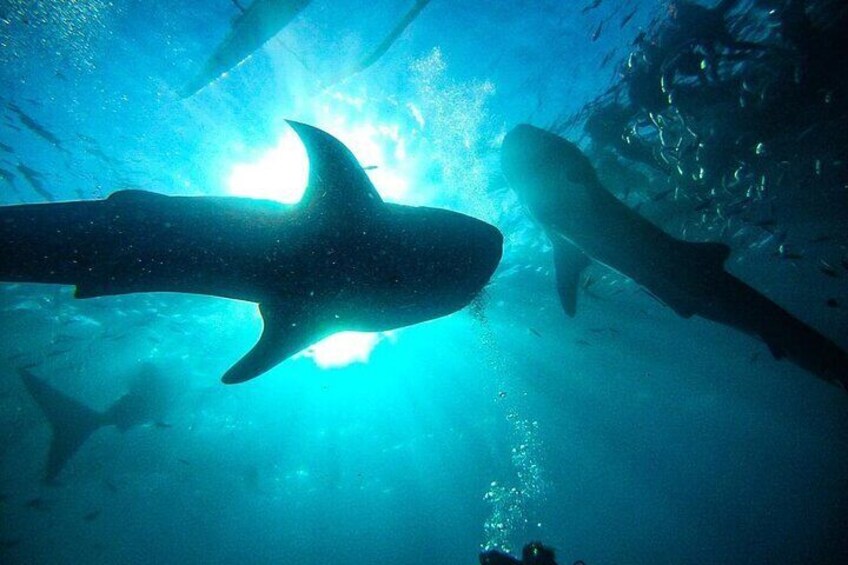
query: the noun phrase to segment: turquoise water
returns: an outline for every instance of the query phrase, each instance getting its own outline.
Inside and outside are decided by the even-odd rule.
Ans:
[[[101,198],[118,189],[137,188],[173,195],[247,196],[296,203],[305,187],[308,162],[285,118],[315,124],[349,145],[386,201],[448,208],[488,221],[505,233],[504,259],[476,305],[450,316],[395,331],[331,338],[245,385],[223,386],[219,377],[253,345],[262,326],[255,305],[205,296],[146,294],[74,300],[72,287],[3,283],[0,292],[0,563],[476,563],[479,550],[496,548],[514,552],[536,538],[556,548],[562,563],[837,563],[846,546],[848,447],[845,392],[772,355],[758,340],[696,317],[681,319],[626,278],[599,264],[589,267],[576,318],[564,317],[556,295],[550,245],[501,176],[498,149],[505,133],[521,121],[549,127],[588,147],[581,120],[561,125],[620,79],[637,33],[669,15],[665,4],[629,0],[592,3],[432,1],[374,64],[351,75],[413,5],[409,2],[311,2],[280,32],[240,65],[189,98],[179,94],[231,28],[240,8],[228,1],[0,1],[0,170],[2,204]],[[778,190],[760,199],[742,237],[712,228],[722,212],[692,200],[626,196],[628,202],[677,238],[727,241],[734,251],[727,269],[841,344],[848,344],[845,277],[844,162],[831,177],[806,168],[803,194]],[[146,423],[121,432],[110,426],[93,433],[52,484],[42,484],[51,428],[18,377],[21,366],[92,409],[105,410],[129,390],[147,389]],[[609,186],[621,197],[629,187],[609,168]],[[630,163],[656,185],[666,178]],[[817,9],[840,9],[831,2],[808,2]],[[785,259],[790,247],[804,259]]]

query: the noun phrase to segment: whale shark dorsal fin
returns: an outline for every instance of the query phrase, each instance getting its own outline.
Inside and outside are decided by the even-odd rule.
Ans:
[[[309,125],[289,120],[289,124],[297,134],[305,146],[309,162],[309,177],[307,187],[300,204],[308,208],[318,209],[323,213],[329,212],[350,215],[359,215],[372,213],[382,205],[382,200],[365,172],[351,151],[337,139],[324,131]]]
[[[275,303],[263,303],[258,306],[263,320],[263,330],[259,340],[250,351],[246,354],[223,375],[222,380],[225,384],[241,383],[261,375],[292,355],[327,336],[331,331],[321,328],[319,322],[303,308],[291,307]]]
[[[557,291],[564,311],[570,317],[575,317],[576,311],[577,295],[581,273],[590,263],[588,257],[578,248],[557,234],[550,238],[553,248]]]

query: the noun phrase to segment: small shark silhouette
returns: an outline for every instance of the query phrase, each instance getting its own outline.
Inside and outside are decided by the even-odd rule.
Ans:
[[[354,156],[342,143],[322,130],[301,123],[289,122],[305,144],[310,163],[309,183],[301,202],[293,207],[275,202],[229,197],[173,197],[137,190],[119,191],[103,200],[0,206],[0,281],[76,285],[75,297],[84,298],[142,292],[178,292],[212,295],[258,303],[265,326],[257,345],[222,377],[226,384],[253,379],[308,346],[338,331],[384,331],[448,315],[466,306],[486,284],[501,259],[503,238],[498,229],[484,222],[449,210],[384,203]]]
[[[525,124],[517,126],[505,137],[502,147],[502,169],[510,184],[546,232],[553,246],[558,294],[566,314],[574,317],[581,270],[588,266],[590,257],[632,279],[682,317],[700,316],[762,338],[776,359],[784,357],[821,378],[848,389],[848,354],[832,341],[723,269],[730,252],[725,244],[686,242],[673,238],[629,208],[601,185],[590,162],[576,145],[547,131]]]
[[[309,4],[311,0],[254,0],[233,22],[230,32],[207,61],[202,69],[182,90],[182,98],[188,98],[214,81],[247,58],[285,27]]]
[[[51,440],[43,481],[49,483],[54,482],[65,465],[92,434],[101,427],[115,426],[122,432],[136,426],[158,422],[164,405],[161,388],[156,385],[158,371],[152,364],[146,363],[141,368],[139,373],[131,382],[130,390],[104,412],[98,412],[54,388],[36,376],[28,368],[17,368],[18,372],[26,388],[46,417],[51,431]]]

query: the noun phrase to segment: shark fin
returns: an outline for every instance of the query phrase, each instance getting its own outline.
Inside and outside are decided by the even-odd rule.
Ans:
[[[252,349],[225,373],[221,380],[226,384],[236,384],[255,378],[266,372],[287,358],[326,336],[327,332],[321,333],[309,316],[294,314],[303,314],[273,303],[258,305],[265,325],[259,340]]]
[[[574,245],[558,236],[550,237],[553,247],[557,289],[562,307],[569,317],[574,317],[576,313],[577,294],[582,270],[590,264],[588,257]]]
[[[47,418],[51,431],[51,440],[44,479],[45,483],[54,481],[64,466],[91,434],[106,423],[104,416],[52,387],[24,368],[19,368],[18,372],[28,391]]]
[[[339,213],[351,216],[359,216],[372,212],[382,204],[382,200],[365,172],[349,149],[337,139],[320,129],[301,123],[288,120],[289,124],[300,138],[304,145],[308,156],[310,170],[307,188],[301,202],[306,207],[320,210],[322,214],[328,212]]]

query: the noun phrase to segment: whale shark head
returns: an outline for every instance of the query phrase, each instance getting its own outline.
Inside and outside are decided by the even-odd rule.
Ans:
[[[503,238],[499,230],[487,223],[453,211],[426,207],[414,207],[386,204],[381,231],[386,237],[380,244],[380,251],[385,253],[382,259],[373,263],[375,271],[365,278],[374,285],[373,304],[380,304],[386,323],[404,325],[420,322],[449,314],[466,306],[481,290],[491,277],[501,258]],[[373,321],[379,319],[372,314],[368,318]]]
[[[270,289],[260,305],[265,326],[261,338],[254,348],[224,375],[224,383],[235,383],[254,378],[297,352],[327,336],[340,331],[385,331],[445,316],[466,306],[484,288],[501,260],[503,237],[497,228],[480,220],[449,210],[384,203],[351,151],[330,134],[309,125],[289,121],[304,145],[310,162],[309,183],[296,212],[311,235],[309,245],[313,251],[300,259],[299,271],[319,274],[292,286],[290,280],[279,290]]]
[[[546,214],[585,205],[587,196],[600,185],[595,171],[588,159],[576,145],[552,133],[528,124],[519,124],[505,136],[501,151],[501,164],[504,175],[521,199],[542,222]]]

